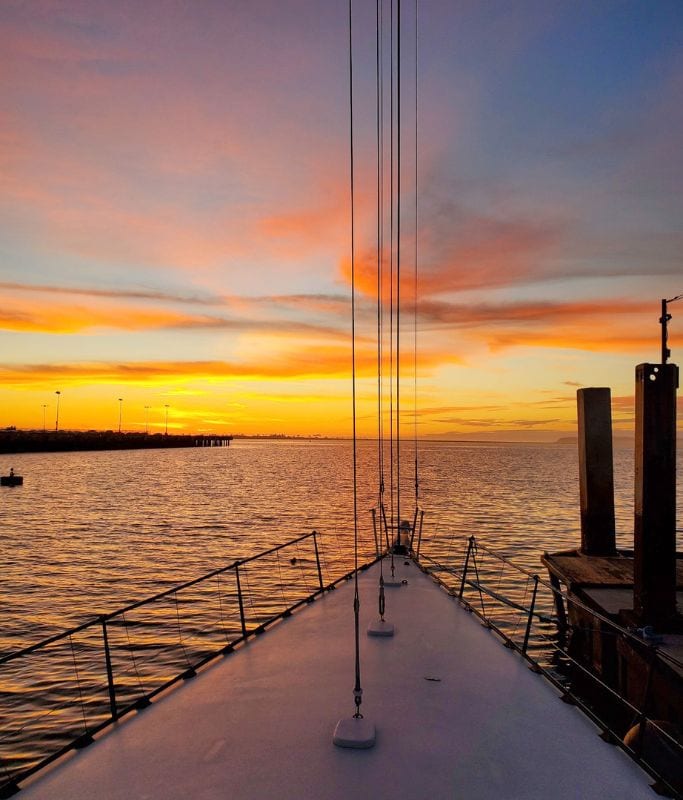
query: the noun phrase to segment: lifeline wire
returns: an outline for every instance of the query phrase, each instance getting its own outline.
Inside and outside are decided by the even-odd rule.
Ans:
[[[193,668],[189,658],[187,652],[183,639],[179,611],[179,607],[177,595],[177,591],[174,591],[173,594],[175,605],[177,623],[178,637],[180,646],[183,652],[184,657],[189,669],[192,670]]]
[[[82,716],[85,735],[89,734],[88,733],[87,721],[85,711],[85,707],[81,685],[79,672],[77,664],[74,646],[72,636],[68,636],[74,668],[80,702]]]
[[[220,578],[220,573],[216,573],[217,585],[217,592],[219,611],[219,617],[220,625],[222,629],[226,639],[226,643],[229,643],[230,638],[227,629],[224,614],[222,599],[221,587]]]
[[[401,289],[401,0],[397,0],[397,63],[396,67],[397,81],[397,145],[396,164],[397,176],[396,205],[397,209],[396,218],[396,264],[397,280],[396,323],[396,487],[397,511],[396,522],[397,526],[396,535],[396,542],[400,535],[401,512],[400,479],[401,472],[400,447],[400,311]]]
[[[384,483],[383,426],[382,405],[382,283],[383,240],[382,233],[383,209],[383,139],[382,132],[383,124],[382,91],[383,87],[381,66],[382,60],[382,0],[377,0],[376,5],[376,77],[377,171],[377,355],[378,373],[377,377],[378,407],[378,475],[379,482],[378,501],[380,509],[383,503]]]
[[[349,99],[350,121],[350,189],[351,211],[351,269],[352,363],[352,413],[353,435],[353,501],[354,523],[354,620],[355,642],[355,673],[354,700],[356,708],[354,718],[363,718],[360,710],[362,699],[360,664],[359,629],[359,611],[360,605],[358,583],[358,525],[357,502],[357,445],[356,422],[356,365],[355,342],[355,272],[354,171],[353,78],[352,0],[349,0],[348,8],[349,12]]]
[[[128,649],[131,657],[138,684],[143,693],[144,697],[146,694],[146,690],[143,684],[138,670],[137,663],[133,650],[130,638],[127,621],[123,611],[121,615],[124,623],[124,628],[128,645]]]
[[[382,0],[377,0],[376,5],[376,136],[377,158],[377,319],[377,370],[378,414],[378,505],[381,513],[384,489],[382,395],[382,269],[383,247],[382,233],[383,207],[383,190],[382,91],[381,69],[382,59]],[[379,610],[382,620],[384,611],[383,592],[383,556],[380,560],[380,587]]]
[[[413,366],[414,380],[414,395],[413,399],[414,417],[414,453],[415,507],[418,508],[419,492],[417,426],[417,332],[418,292],[418,225],[419,221],[418,206],[419,199],[418,188],[418,61],[418,2],[415,0],[415,36],[414,40],[415,58],[415,70],[414,74],[415,86],[415,105],[414,112],[415,116],[414,139],[415,202],[414,229],[414,362]]]
[[[389,399],[390,411],[390,462],[391,466],[390,515],[390,528],[391,532],[390,551],[391,575],[395,578],[394,546],[395,507],[394,503],[396,482],[395,477],[397,469],[394,454],[394,318],[394,286],[395,204],[396,196],[394,187],[395,165],[395,133],[394,90],[395,60],[394,31],[394,0],[391,0],[390,9],[390,286],[389,309],[390,322],[389,326],[390,338],[390,372],[389,379],[390,395]]]
[[[393,391],[394,341],[393,337],[394,327],[394,302],[393,298],[394,286],[394,202],[395,198],[394,187],[394,36],[394,2],[391,0],[390,9],[390,123],[389,127],[390,139],[390,196],[389,200],[390,216],[389,225],[390,241],[389,312],[389,380],[390,461],[390,521],[393,531],[394,516],[395,472],[394,449],[394,404]],[[391,562],[393,575],[393,546],[392,548]]]

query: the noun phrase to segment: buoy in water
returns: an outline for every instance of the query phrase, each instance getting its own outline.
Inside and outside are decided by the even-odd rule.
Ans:
[[[4,476],[0,476],[0,485],[10,487],[16,486],[23,485],[23,476],[17,475],[15,474],[12,468],[9,475]]]

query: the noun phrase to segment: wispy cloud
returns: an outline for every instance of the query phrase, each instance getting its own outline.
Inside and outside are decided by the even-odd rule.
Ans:
[[[434,418],[434,422],[451,425],[455,425],[459,427],[481,429],[492,429],[508,427],[523,429],[535,428],[560,423],[564,423],[566,421],[559,418],[547,418],[536,419],[530,418],[512,419],[505,417],[478,418],[469,416],[448,416],[442,417]]]
[[[43,302],[19,302],[8,297],[0,313],[0,330],[62,334],[70,334],[100,330],[148,331],[153,330],[219,330],[240,332],[275,333],[286,335],[305,335],[347,340],[347,333],[329,325],[321,325],[303,320],[271,319],[251,319],[232,316],[182,313],[172,310],[141,306],[76,305],[67,303]]]
[[[108,382],[150,384],[182,382],[190,380],[249,378],[283,378],[339,375],[348,374],[348,366],[344,366],[342,355],[339,351],[328,348],[326,352],[301,353],[295,362],[271,361],[267,363],[247,363],[220,361],[160,361],[113,363],[103,362],[32,364],[21,365],[7,364],[0,365],[0,382],[7,386],[45,382],[53,382],[57,376],[63,384]]]
[[[550,217],[547,211],[533,220],[523,218],[509,211],[496,216],[460,205],[451,200],[442,199],[440,203],[422,211],[419,239],[419,270],[418,283],[420,297],[432,297],[451,293],[528,283],[547,276],[548,257],[556,254],[566,232],[566,224]],[[355,262],[356,287],[362,294],[377,297],[377,257],[374,245],[359,249]],[[402,248],[402,263],[400,293],[405,299],[414,295],[414,243],[410,232]],[[384,254],[382,297],[389,298],[390,289],[389,253]],[[345,258],[340,264],[340,273],[346,284],[351,282],[351,259]],[[394,283],[398,266],[394,255]]]
[[[484,325],[518,323],[529,325],[553,323],[553,325],[567,322],[574,324],[591,319],[607,322],[631,317],[635,314],[652,313],[652,303],[636,300],[614,298],[607,309],[602,301],[526,301],[489,303],[485,302],[463,304],[434,300],[420,300],[418,306],[419,314],[425,323],[433,322],[451,325]]]
[[[30,228],[35,246],[78,255],[100,263],[127,262],[145,266],[213,271],[246,259],[274,259],[294,270],[304,251],[317,252],[346,233],[340,229],[344,162],[339,153],[344,137],[330,112],[326,90],[311,84],[309,93],[290,92],[309,68],[320,78],[334,68],[317,48],[298,48],[266,25],[259,36],[259,47],[253,47],[253,16],[248,9],[208,7],[189,18],[181,4],[173,2],[166,7],[163,34],[151,6],[136,5],[128,15],[101,8],[96,23],[85,5],[74,3],[22,13],[21,6],[5,10],[0,42],[14,79],[6,88],[17,95],[3,124],[2,184],[6,215],[18,230]],[[40,96],[40,125],[18,99]],[[288,11],[274,3],[267,16],[288,26]],[[272,35],[274,45],[265,62],[261,49]],[[178,49],[189,55],[189,64],[178,58]],[[286,95],[288,114],[281,113],[282,99]],[[297,160],[297,170],[290,169],[290,158]]]
[[[608,331],[596,321],[590,328],[578,331],[570,327],[539,332],[510,331],[495,333],[487,338],[488,345],[494,352],[515,347],[537,347],[549,349],[572,349],[598,353],[640,353],[654,350],[653,343],[654,337],[644,332],[640,335],[625,332]]]
[[[146,300],[209,306],[220,305],[224,303],[224,299],[218,296],[174,293],[160,290],[142,289],[106,289],[94,287],[86,287],[25,283],[2,281],[0,285],[0,289],[16,292],[23,292],[47,295],[69,295],[116,299]]]
[[[493,351],[518,347],[566,348],[596,352],[603,351],[639,353],[652,346],[653,330],[647,326],[648,317],[653,316],[653,302],[614,297],[608,305],[599,301],[528,301],[466,304],[435,300],[421,300],[418,307],[422,330],[465,331],[470,340],[484,341]]]

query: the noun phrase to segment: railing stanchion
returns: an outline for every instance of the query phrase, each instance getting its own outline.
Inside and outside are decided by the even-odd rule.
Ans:
[[[371,510],[372,517],[373,531],[375,546],[375,552],[377,557],[380,557],[379,541],[378,539],[377,526],[376,509],[373,507]]]
[[[458,597],[462,600],[467,575],[470,556],[474,546],[475,541],[475,537],[473,535],[469,537],[467,550],[466,555]]]
[[[648,660],[647,673],[645,689],[643,698],[638,716],[638,730],[634,750],[638,758],[642,758],[643,754],[643,747],[647,724],[647,715],[651,692],[656,655],[656,648],[653,646],[649,646],[647,660]]]
[[[412,524],[410,541],[409,548],[409,553],[414,553],[414,548],[413,548],[416,530],[419,510],[417,505],[416,505]]]
[[[421,544],[422,534],[424,515],[425,514],[424,510],[421,510],[420,513],[419,529],[418,536],[418,541],[416,555],[417,560],[419,561]]]
[[[526,654],[528,646],[528,642],[532,625],[539,580],[538,575],[533,575],[534,583],[529,611],[525,633],[522,650],[523,654]]]
[[[554,603],[558,619],[558,626],[563,633],[567,630],[568,626],[566,613],[559,579],[554,573],[550,573],[550,582],[554,598]]]
[[[74,635],[88,630],[99,641],[97,631],[101,629],[107,682],[109,713],[103,713],[97,723],[88,728],[88,722],[84,719],[85,733],[56,748],[45,746],[29,766],[8,769],[0,758],[0,798],[7,797],[19,790],[19,783],[70,750],[88,744],[91,736],[98,733],[112,723],[123,720],[130,712],[141,709],[151,704],[153,698],[190,674],[190,670],[169,676],[164,672],[148,676],[154,684],[150,692],[143,686],[136,662],[134,648],[125,630],[132,666],[143,694],[136,700],[117,692],[112,655],[118,643],[109,641],[109,633],[119,621],[126,625],[125,614],[170,597],[176,597],[176,622],[181,635],[178,616],[177,593],[215,577],[219,579],[218,596],[220,623],[226,634],[227,643],[216,649],[208,649],[191,668],[195,669],[222,655],[226,655],[234,650],[235,645],[249,636],[241,578],[246,582],[247,601],[253,606],[247,573],[240,573],[240,568],[246,568],[250,564],[313,537],[316,556],[319,588],[324,591],[323,574],[324,550],[316,530],[213,570],[203,575],[105,614],[96,614],[87,621],[28,646],[0,656],[0,671],[4,665],[40,652],[50,645],[70,639]],[[235,575],[241,627],[241,636],[234,630],[226,630],[219,577],[234,570]],[[300,599],[285,611],[271,615],[260,625],[257,618],[251,633],[261,633],[272,622],[285,616],[313,599],[318,592],[315,588],[312,594]],[[83,704],[75,653],[71,642],[78,693],[75,697],[65,696],[65,708],[79,700]],[[330,582],[328,588],[333,589],[347,577],[334,577],[335,569],[327,577]],[[384,518],[386,534],[386,517],[377,514],[377,525],[381,526]],[[38,685],[45,678],[39,671],[34,684]],[[123,666],[117,657],[117,678]],[[313,591],[304,578],[306,594]],[[61,716],[55,716],[55,726],[60,726]],[[377,530],[378,544],[381,544],[381,531]],[[104,686],[99,691],[104,704]],[[98,645],[96,659],[101,658]],[[28,730],[23,740],[28,741]],[[35,688],[37,695],[42,690]],[[370,562],[359,569],[370,566]]]
[[[385,540],[385,544],[387,552],[389,551],[391,546],[389,539],[389,527],[386,516],[386,510],[383,504],[381,507],[382,520],[384,525]]]
[[[118,714],[113,673],[106,621],[106,618],[103,614],[100,618],[102,627],[104,648],[109,698],[111,717],[114,722],[118,719]]]
[[[324,588],[323,583],[323,578],[322,574],[320,557],[317,539],[317,533],[314,529],[313,533],[313,537],[315,553],[318,576],[319,584],[319,588],[322,593]]]
[[[243,637],[246,638],[247,634],[244,606],[242,594],[239,570],[239,562],[236,562],[234,566],[238,596],[238,600],[242,633]]]

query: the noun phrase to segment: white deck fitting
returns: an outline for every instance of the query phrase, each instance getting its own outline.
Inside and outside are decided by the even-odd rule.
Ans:
[[[345,748],[365,749],[373,747],[376,741],[376,730],[374,724],[365,717],[355,717],[343,718],[337,724],[334,731],[333,740],[334,745]]]
[[[394,574],[392,577],[391,568],[391,557],[388,556],[383,559],[383,572],[384,586],[390,588],[399,588],[403,585],[402,580],[404,576],[400,569],[404,566],[404,556],[394,556]],[[377,581],[379,581],[379,574],[377,577]]]
[[[654,800],[646,775],[621,750],[600,740],[597,730],[577,708],[561,702],[553,688],[418,569],[400,564],[398,570],[410,583],[387,597],[387,611],[401,628],[393,638],[360,636],[364,715],[376,725],[377,743],[369,750],[341,749],[331,743],[336,722],[354,714],[353,587],[348,582],[214,665],[135,716],[116,725],[97,742],[40,775],[21,793],[22,800],[224,800],[228,798],[319,800],[380,797],[440,800],[515,800],[519,799]],[[377,612],[377,576],[375,568],[360,575],[362,629]]]
[[[394,635],[395,629],[393,624],[380,618],[378,618],[371,621],[368,625],[367,630],[367,634],[371,636],[390,637]]]

